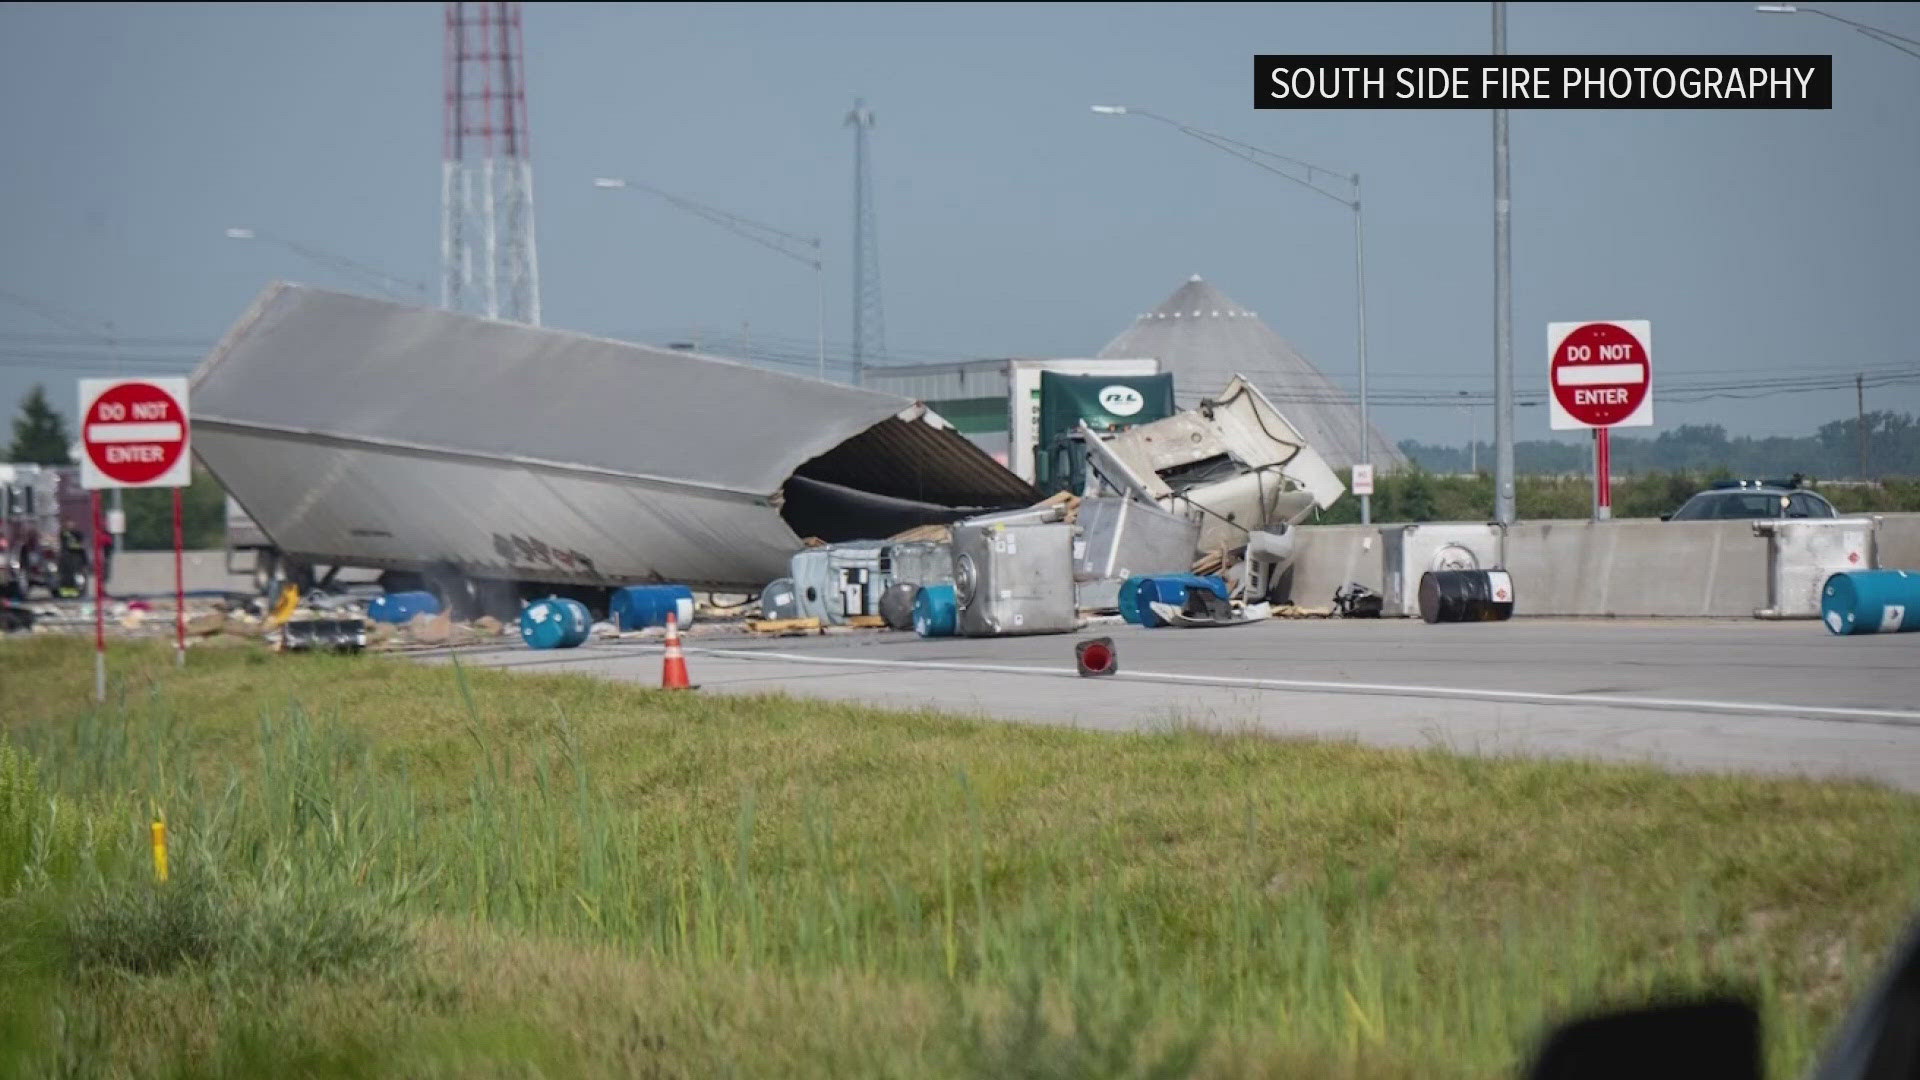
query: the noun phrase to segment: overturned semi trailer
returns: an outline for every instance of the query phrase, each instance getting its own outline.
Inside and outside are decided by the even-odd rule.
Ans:
[[[389,571],[389,581],[461,592],[486,609],[540,586],[602,587],[670,580],[704,588],[753,590],[782,575],[804,539],[853,540],[1030,502],[1036,493],[927,409],[906,399],[692,354],[278,283],[270,285],[192,376],[194,451],[294,567],[362,566]]]

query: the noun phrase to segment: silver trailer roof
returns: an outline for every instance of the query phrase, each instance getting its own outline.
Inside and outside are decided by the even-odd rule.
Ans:
[[[576,581],[680,579],[695,584],[762,584],[800,542],[789,522],[810,530],[872,511],[875,526],[942,507],[1005,506],[1032,499],[1033,490],[927,410],[906,399],[684,352],[278,283],[270,285],[192,376],[195,451],[280,547],[310,558],[399,567],[451,563],[481,575]],[[553,499],[558,481],[626,489],[630,498]],[[527,565],[508,553],[529,549],[587,556],[588,566]],[[537,504],[538,520],[517,520]]]

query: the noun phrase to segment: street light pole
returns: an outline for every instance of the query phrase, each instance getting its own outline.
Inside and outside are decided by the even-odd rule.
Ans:
[[[750,241],[811,268],[816,274],[817,310],[817,376],[824,381],[826,377],[824,331],[825,306],[824,263],[820,255],[822,244],[818,237],[800,236],[754,220],[677,196],[642,182],[619,177],[600,177],[593,180],[594,188],[606,190],[639,190],[656,196],[674,206],[711,222]],[[793,244],[812,249],[810,255],[793,250]]]
[[[1495,443],[1495,521],[1512,525],[1516,516],[1513,438],[1512,336],[1510,214],[1510,170],[1508,146],[1508,115],[1505,109],[1493,110],[1494,159],[1495,333],[1494,367],[1495,385],[1494,421]],[[1500,55],[1506,53],[1505,2],[1493,2],[1492,18],[1493,54]]]
[[[1364,464],[1371,465],[1372,430],[1369,419],[1369,406],[1366,333],[1366,296],[1364,266],[1364,241],[1360,175],[1356,171],[1351,178],[1353,193],[1357,313],[1357,341],[1361,454],[1360,460]],[[1361,495],[1361,525],[1371,524],[1370,495]]]
[[[1142,108],[1120,105],[1093,105],[1090,110],[1097,114],[1111,116],[1142,116],[1168,125],[1190,136],[1309,189],[1350,209],[1354,214],[1357,331],[1356,344],[1358,366],[1360,433],[1359,464],[1370,465],[1373,436],[1369,415],[1363,216],[1360,173],[1344,174],[1195,127]],[[1351,187],[1351,198],[1326,189],[1311,181],[1316,172],[1343,180]],[[1370,495],[1359,495],[1362,524],[1371,524]],[[1307,171],[1306,180],[1261,159],[1273,159]]]
[[[1872,39],[1920,59],[1920,41],[1910,38],[1816,8],[1783,3],[1757,4],[1755,10],[1760,13],[1779,14],[1812,14],[1843,24]]]
[[[224,232],[225,238],[243,241],[265,241],[279,245],[312,262],[346,276],[355,277],[379,291],[389,299],[409,302],[426,300],[430,291],[425,284],[398,277],[374,267],[343,256],[316,249],[270,232],[251,227],[227,227]]]

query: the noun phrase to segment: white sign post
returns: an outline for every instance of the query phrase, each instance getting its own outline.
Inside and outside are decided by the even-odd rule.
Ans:
[[[1374,473],[1372,465],[1356,463],[1352,468],[1352,487],[1354,495],[1371,496],[1374,492]]]
[[[1590,429],[1594,432],[1595,482],[1594,519],[1607,520],[1611,515],[1610,466],[1610,430],[1614,427],[1652,426],[1651,329],[1647,320],[1617,320],[1613,321],[1549,323],[1547,346],[1551,394],[1549,398],[1552,430]]]
[[[95,561],[96,699],[105,702],[105,643],[104,639],[105,569],[100,489],[164,487],[173,489],[172,503],[176,584],[176,663],[184,665],[185,620],[182,554],[182,507],[180,489],[191,483],[190,430],[188,408],[188,380],[183,377],[152,378],[84,378],[79,380],[82,487],[94,493],[91,499]]]

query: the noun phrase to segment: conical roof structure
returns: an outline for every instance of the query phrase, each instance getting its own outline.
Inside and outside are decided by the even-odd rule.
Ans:
[[[1261,390],[1331,466],[1345,469],[1360,460],[1361,430],[1357,398],[1332,382],[1295,348],[1251,312],[1195,274],[1154,311],[1142,316],[1100,351],[1101,358],[1156,358],[1174,377],[1177,404],[1184,409],[1223,389],[1234,374],[1242,374]],[[1384,471],[1404,464],[1403,454],[1375,428],[1371,431],[1373,465]]]

